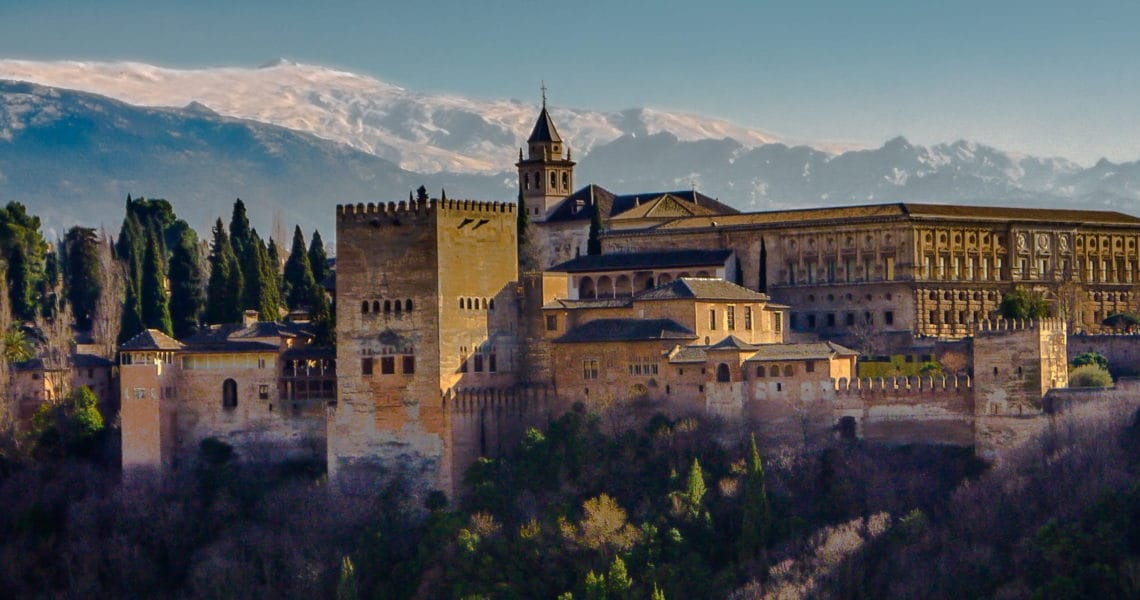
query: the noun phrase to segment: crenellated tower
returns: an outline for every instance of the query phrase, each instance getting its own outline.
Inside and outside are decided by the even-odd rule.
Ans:
[[[527,142],[527,155],[525,159],[521,147],[518,160],[519,187],[524,197],[531,222],[544,222],[551,212],[573,189],[574,163],[571,159],[570,151],[559,135],[547,108],[544,90],[542,109]]]

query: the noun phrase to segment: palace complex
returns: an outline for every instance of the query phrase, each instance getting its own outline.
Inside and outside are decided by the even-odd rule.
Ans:
[[[577,403],[631,419],[707,413],[759,432],[769,440],[802,440],[818,433],[887,441],[961,444],[989,455],[1037,430],[1050,391],[1067,388],[1069,328],[1095,334],[1106,314],[1135,308],[1140,278],[1140,218],[1100,211],[897,204],[743,213],[693,190],[616,195],[594,184],[574,189],[574,163],[545,106],[517,162],[521,204],[442,199],[336,206],[336,349],[315,348],[306,324],[247,323],[215,327],[181,342],[148,330],[122,346],[120,364],[124,467],[171,469],[193,457],[202,438],[217,437],[248,458],[303,456],[325,461],[331,478],[349,488],[368,485],[378,477],[406,477],[419,490],[459,491],[463,470],[479,456],[504,453],[529,426],[540,426]],[[859,353],[940,359],[945,372],[923,377],[858,378]],[[1000,300],[1019,285],[1045,294],[1058,317],[1029,323],[999,320]]]

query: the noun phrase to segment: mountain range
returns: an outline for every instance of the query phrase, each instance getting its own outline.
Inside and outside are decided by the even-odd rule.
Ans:
[[[117,227],[126,193],[171,199],[177,211],[201,232],[239,196],[249,205],[255,223],[266,227],[274,219],[313,225],[331,234],[334,203],[400,200],[423,182],[434,194],[446,187],[449,196],[513,201],[516,185],[513,163],[538,111],[537,105],[516,100],[482,100],[414,92],[373,78],[324,67],[277,61],[255,68],[168,69],[140,63],[45,62],[0,60],[0,201],[20,200],[55,230],[76,223]],[[722,120],[649,108],[612,112],[551,107],[552,115],[578,162],[576,184],[595,182],[617,193],[695,188],[743,210],[899,201],[1102,208],[1140,214],[1140,162],[1117,164],[1103,160],[1088,169],[1065,159],[1025,156],[966,141],[921,147],[897,136],[877,148],[838,147],[832,144],[794,144],[777,136]]]

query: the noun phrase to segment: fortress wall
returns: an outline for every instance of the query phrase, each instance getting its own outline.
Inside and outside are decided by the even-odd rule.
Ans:
[[[1125,334],[1119,335],[1104,334],[1100,335],[1071,335],[1068,340],[1068,359],[1071,360],[1077,356],[1086,352],[1097,352],[1108,358],[1110,371],[1116,374],[1127,376],[1140,376],[1140,335],[1134,334]]]

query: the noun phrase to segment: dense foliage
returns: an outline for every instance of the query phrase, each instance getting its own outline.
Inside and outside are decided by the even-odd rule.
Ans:
[[[1008,319],[1039,319],[1049,316],[1049,305],[1042,293],[1021,287],[1017,288],[1003,296],[999,309],[1002,316]]]

